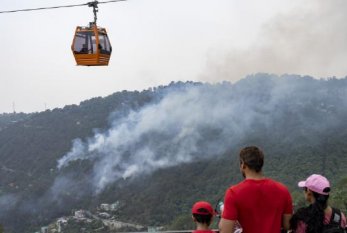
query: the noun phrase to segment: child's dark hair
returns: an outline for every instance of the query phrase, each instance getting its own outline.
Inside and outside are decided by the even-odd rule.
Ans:
[[[206,224],[209,226],[212,221],[213,215],[215,214],[215,210],[214,212],[213,208],[210,203],[203,201],[199,201],[194,204],[192,208],[192,214],[196,223],[205,224]]]
[[[196,220],[198,222],[204,224],[210,225],[211,223],[212,215],[209,214],[205,215],[197,214],[193,214],[193,216]]]

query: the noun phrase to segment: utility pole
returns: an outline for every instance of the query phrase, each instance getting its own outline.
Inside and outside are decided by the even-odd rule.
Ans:
[[[15,107],[15,103],[14,101],[12,105],[13,109],[13,114],[15,115],[16,114]]]

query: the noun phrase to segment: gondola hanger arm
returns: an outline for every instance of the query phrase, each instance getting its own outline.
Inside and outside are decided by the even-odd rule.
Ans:
[[[0,14],[11,13],[22,12],[29,11],[46,10],[54,9],[65,8],[78,7],[85,6],[89,6],[90,3],[94,4],[94,2],[98,2],[95,4],[102,4],[118,2],[126,1],[128,0],[111,0],[107,1],[101,1],[103,2],[96,1],[82,4],[68,5],[58,6],[46,7],[32,8],[24,9],[10,10],[4,11],[0,11]]]
[[[94,21],[93,23],[96,25],[97,20],[98,4],[100,2],[96,1],[91,2],[87,3],[89,7],[93,7]]]

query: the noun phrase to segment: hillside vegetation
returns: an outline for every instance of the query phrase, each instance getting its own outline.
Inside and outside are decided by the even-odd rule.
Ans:
[[[148,226],[164,226],[170,229],[191,228],[189,210],[195,201],[203,199],[216,203],[223,195],[227,187],[241,180],[238,167],[238,150],[246,145],[259,145],[265,152],[265,175],[283,182],[290,188],[297,206],[303,205],[301,194],[296,187],[297,182],[314,173],[325,174],[333,184],[332,204],[347,210],[347,78],[322,80],[292,75],[279,76],[264,74],[256,74],[232,84],[226,82],[214,85],[188,82],[181,82],[137,92],[119,92],[104,98],[98,97],[73,105],[38,113],[26,114],[0,114],[0,223],[5,225],[7,232],[32,232],[59,217],[71,214],[71,210],[80,208],[92,210],[102,203],[122,203],[117,215],[120,220]]]

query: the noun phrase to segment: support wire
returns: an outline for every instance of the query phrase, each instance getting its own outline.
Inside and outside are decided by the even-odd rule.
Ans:
[[[11,13],[22,12],[29,11],[46,10],[53,9],[66,8],[77,7],[84,6],[88,6],[91,4],[95,4],[93,3],[97,2],[97,4],[113,3],[115,2],[128,1],[126,0],[111,0],[107,1],[99,2],[97,1],[81,4],[69,5],[60,6],[46,7],[35,8],[25,9],[12,10],[4,11],[0,11],[0,14],[7,13]]]

